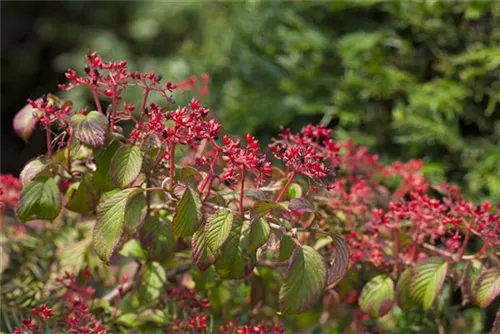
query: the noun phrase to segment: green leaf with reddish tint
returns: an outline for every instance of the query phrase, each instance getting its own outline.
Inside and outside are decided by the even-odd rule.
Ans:
[[[152,302],[158,299],[160,295],[165,294],[164,287],[167,282],[165,269],[157,262],[146,262],[142,268],[141,273],[141,278],[139,290],[139,299],[143,304]]]
[[[409,294],[412,300],[419,304],[424,310],[428,310],[432,305],[439,293],[443,285],[446,276],[448,265],[446,261],[437,257],[433,257],[415,265],[412,269],[409,284]]]
[[[32,160],[26,164],[21,172],[19,177],[22,184],[24,187],[28,184],[36,177],[43,174],[45,176],[50,176],[49,171],[49,166],[41,157],[36,159]]]
[[[86,213],[92,211],[98,205],[100,196],[99,192],[94,189],[90,175],[85,174],[80,182],[74,184],[67,190],[66,196],[68,200],[66,204],[65,208],[71,211],[79,213]]]
[[[322,294],[326,284],[327,272],[327,268],[323,257],[315,250],[311,247],[305,245],[297,248],[292,256],[291,261],[286,274],[286,277],[280,289],[279,296],[280,308],[282,312],[289,314],[296,314],[304,311],[316,303]]]
[[[251,224],[250,228],[249,241],[249,251],[251,252],[255,251],[266,243],[269,239],[271,230],[269,225],[265,219],[262,218],[254,220]]]
[[[106,192],[116,188],[116,187],[110,175],[110,166],[112,159],[114,155],[121,145],[121,144],[118,140],[114,140],[103,150],[94,150],[94,157],[97,168],[93,175],[93,181],[94,187],[98,190],[102,192]]]
[[[379,275],[370,280],[363,288],[359,300],[359,304],[362,311],[369,314],[373,317],[380,317],[388,313],[392,308],[394,301],[394,284],[391,278],[387,275]]]
[[[215,262],[215,256],[208,246],[207,241],[206,231],[203,225],[194,234],[192,238],[191,245],[193,259],[197,267],[202,271],[206,270],[207,268]]]
[[[218,252],[229,236],[231,229],[233,221],[233,215],[230,210],[220,210],[210,217],[206,225],[205,224],[206,231],[207,243],[210,248],[214,254],[217,254]]]
[[[140,172],[143,160],[141,151],[138,146],[128,144],[122,146],[117,150],[112,159],[110,165],[110,169],[109,171],[113,180],[118,187],[123,188],[127,187],[136,179]]]
[[[408,310],[416,304],[412,300],[409,294],[409,286],[410,278],[412,273],[412,269],[413,268],[409,267],[401,274],[397,283],[396,288],[396,300],[399,307],[404,311]]]
[[[36,178],[23,188],[19,197],[16,209],[16,213],[20,221],[24,222],[34,220],[47,220],[52,221],[58,216],[61,208],[61,198],[58,186],[54,179],[45,176],[41,176]]]
[[[335,247],[335,254],[333,259],[328,263],[327,286],[332,287],[337,283],[343,278],[349,266],[350,251],[346,241],[343,237],[336,234],[329,234],[332,239],[333,239]]]
[[[473,295],[476,302],[481,308],[486,308],[500,293],[500,269],[491,269],[491,270],[484,272],[479,276],[475,282],[473,290]]]
[[[198,229],[201,224],[201,201],[196,190],[189,186],[185,189],[183,196],[177,205],[173,219],[172,226],[173,234],[178,237],[192,236]]]
[[[483,265],[480,261],[476,259],[472,259],[466,263],[464,270],[463,277],[459,282],[460,287],[462,294],[462,305],[467,304],[465,303],[474,301],[473,291],[474,289],[475,283],[477,279],[481,274],[483,270]]]
[[[291,183],[285,194],[285,199],[287,200],[300,198],[302,195],[302,188],[296,183]]]
[[[234,215],[230,233],[220,252],[220,253],[214,265],[216,270],[221,277],[228,279],[238,279],[246,277],[252,272],[256,262],[255,252],[248,252],[248,238],[249,228],[247,223],[243,221],[243,218],[239,216],[235,216]]]
[[[171,229],[171,222],[167,217],[159,216],[151,216],[144,223],[139,232],[139,239],[143,248],[148,252],[148,257],[154,260],[160,261],[166,257],[170,251],[174,249],[176,245],[176,240]]]
[[[103,262],[108,263],[120,241],[124,230],[124,226],[125,218],[129,202],[134,196],[142,192],[143,190],[139,188],[129,188],[116,193],[104,201],[99,203],[97,210],[97,221],[94,227],[93,234],[93,244],[97,255]]]
[[[289,203],[288,209],[301,212],[313,212],[315,211],[315,207],[313,203],[308,200],[304,198],[293,198]]]
[[[40,112],[29,104],[25,105],[15,116],[13,120],[13,127],[16,134],[26,142],[27,142],[30,137],[34,131],[38,122],[38,118],[37,116]]]
[[[87,115],[79,114],[74,115],[71,119],[71,125],[73,128],[75,137],[82,143],[89,146],[94,147],[99,147],[104,145],[106,135],[108,132],[108,121],[105,115],[97,111],[90,111]]]
[[[279,261],[283,261],[289,259],[292,254],[296,246],[296,245],[292,238],[288,235],[283,235],[280,242],[280,246],[278,258]]]

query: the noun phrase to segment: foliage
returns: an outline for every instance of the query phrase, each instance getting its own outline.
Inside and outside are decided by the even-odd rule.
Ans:
[[[106,62],[95,52],[88,52],[82,77],[72,68],[64,73],[70,82],[59,86],[60,90],[86,89],[94,98],[95,112],[86,107],[74,111],[73,104],[48,95],[28,102],[35,112],[29,115],[23,109],[16,125],[25,137],[33,125],[23,119],[30,116],[46,133],[47,154],[26,165],[21,181],[2,175],[2,226],[7,242],[2,244],[6,265],[2,270],[2,314],[7,331],[18,333],[53,331],[89,333],[125,332],[132,329],[161,332],[197,332],[280,333],[284,330],[312,330],[327,323],[339,331],[370,332],[372,327],[394,331],[394,323],[405,321],[399,309],[433,309],[432,326],[460,331],[460,325],[449,322],[454,311],[467,321],[467,310],[494,308],[498,301],[499,283],[500,206],[485,202],[479,205],[465,201],[455,186],[431,187],[421,173],[422,161],[384,165],[364,147],[356,147],[352,141],[335,142],[330,128],[308,125],[297,133],[285,128],[269,146],[273,160],[260,150],[259,140],[248,133],[243,141],[221,134],[221,126],[196,97],[185,106],[174,107],[173,93],[187,88],[164,80],[154,72],[143,73],[128,71],[127,61]],[[127,90],[142,90],[142,99],[136,104],[124,97]],[[321,322],[307,320],[308,313],[320,311]],[[243,313],[245,325],[230,320]],[[459,301],[448,298],[453,289],[460,295]],[[163,98],[161,103],[148,101],[154,94]],[[461,303],[468,306],[464,312],[456,307]],[[353,304],[360,292],[359,307]],[[30,316],[23,310],[33,308]]]

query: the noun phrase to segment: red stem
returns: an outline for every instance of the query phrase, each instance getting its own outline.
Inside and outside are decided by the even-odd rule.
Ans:
[[[489,245],[489,242],[487,241],[486,240],[482,247],[479,251],[474,257],[475,259],[476,257],[476,259],[481,257],[487,249]]]
[[[100,113],[102,113],[102,109],[97,93],[96,87],[94,86],[92,86],[92,91],[95,102],[97,109]]]
[[[174,177],[175,169],[175,158],[174,160],[175,154],[175,149],[176,145],[175,143],[171,143],[170,160],[169,179],[169,190],[172,190],[173,188]]]
[[[46,125],[45,127],[46,131],[46,142],[48,157],[49,161],[53,160],[52,159],[52,155],[51,140],[50,125]]]
[[[244,190],[245,177],[246,167],[244,164],[241,171],[241,180],[240,197],[240,201],[239,199],[240,207],[240,215],[243,216],[244,214],[243,204]]]
[[[277,199],[276,198],[275,203],[279,203],[284,196],[287,190],[293,181],[296,175],[296,173],[297,172],[293,171],[289,179],[283,188]]]
[[[469,228],[466,233],[465,238],[462,245],[461,249],[459,250],[458,257],[459,259],[463,259],[462,258],[465,253],[468,243],[470,239],[471,231],[470,233],[470,228]]]
[[[214,180],[216,180],[214,179],[216,178],[211,175],[210,174],[207,178],[211,179],[210,180],[208,183],[208,189],[206,194],[202,202],[205,202],[208,198],[211,192],[211,188]]]
[[[141,114],[139,120],[139,126],[143,125],[142,124],[142,121],[144,116],[147,103],[148,95],[149,97],[150,89],[148,88],[146,88],[144,92],[144,96],[142,105],[141,110]]]

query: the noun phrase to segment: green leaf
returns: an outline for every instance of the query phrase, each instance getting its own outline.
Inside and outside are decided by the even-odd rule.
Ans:
[[[173,219],[172,226],[173,234],[178,237],[192,236],[197,230],[201,222],[201,201],[196,191],[189,186],[188,186],[185,191],[182,198],[177,205]]]
[[[23,186],[25,186],[30,183],[33,179],[43,173],[45,177],[50,175],[45,175],[44,171],[48,171],[49,167],[41,158],[37,158],[27,163],[21,172],[19,177],[21,182]]]
[[[139,237],[142,246],[148,253],[148,257],[154,260],[162,260],[168,253],[170,251],[174,249],[176,245],[176,241],[171,229],[171,222],[166,217],[154,216],[150,216],[145,222],[139,232]]]
[[[206,230],[207,243],[210,248],[215,255],[220,249],[229,236],[231,231],[231,227],[233,222],[233,215],[230,210],[220,210],[213,215],[208,221],[206,226]]]
[[[39,219],[52,221],[58,216],[61,208],[61,198],[59,189],[54,179],[42,176],[35,179],[22,189],[17,205],[16,212],[19,219],[24,222]]]
[[[292,254],[296,246],[295,242],[293,240],[290,236],[286,235],[283,235],[280,242],[280,247],[278,259],[279,261],[283,261],[289,259]]]
[[[335,245],[335,256],[328,264],[327,286],[331,287],[340,281],[344,276],[349,266],[350,252],[349,248],[346,241],[343,237],[336,234],[329,234],[333,240]]]
[[[292,183],[287,190],[285,196],[286,199],[291,200],[289,199],[294,199],[302,197],[302,188],[296,183]]]
[[[276,209],[282,211],[284,208],[280,205],[274,202],[270,201],[257,201],[254,205],[250,210],[250,217],[252,221],[263,217],[267,214]]]
[[[380,317],[388,313],[392,308],[394,301],[394,284],[391,278],[387,275],[379,275],[370,280],[364,287],[359,298],[359,304],[362,311],[369,314],[373,317]]]
[[[466,263],[464,270],[463,277],[459,282],[460,287],[462,294],[462,305],[463,305],[474,300],[473,292],[475,283],[477,279],[481,274],[483,270],[483,265],[480,261],[476,259],[472,259]]]
[[[249,251],[251,252],[255,251],[262,246],[267,242],[270,236],[270,232],[271,230],[269,224],[262,218],[255,220],[251,223],[249,239]]]
[[[142,248],[138,241],[134,239],[132,239],[125,243],[119,253],[121,255],[134,258],[134,259],[143,260],[147,258],[147,256],[146,252]]]
[[[195,168],[188,166],[184,167],[180,170],[180,177],[183,182],[187,184],[195,185],[196,183],[196,179],[202,178],[201,177],[201,175],[199,171]]]
[[[412,274],[412,269],[413,268],[409,267],[401,274],[397,283],[396,288],[396,300],[400,308],[404,311],[408,310],[414,306],[414,304],[409,294],[409,288],[410,278]]]
[[[67,202],[65,208],[71,211],[79,213],[86,213],[92,211],[96,207],[99,202],[99,192],[95,190],[92,184],[91,176],[86,174],[79,183],[74,184],[68,189],[67,194],[68,201]]]
[[[74,130],[74,134],[77,139],[84,144],[93,147],[98,147],[104,145],[105,138],[108,131],[108,121],[105,115],[97,111],[90,111],[87,115],[79,114],[74,115],[71,119],[71,125]]]
[[[425,310],[429,309],[438,295],[441,289],[445,279],[448,265],[447,262],[442,259],[437,257],[427,259],[423,262],[419,263],[412,268],[412,272],[409,284],[409,294],[412,300],[416,302]]]
[[[147,213],[147,202],[144,193],[140,193],[130,198],[125,215],[124,234],[131,235],[137,232],[137,228],[143,223],[146,217]]]
[[[120,147],[116,152],[110,164],[110,173],[113,180],[118,187],[123,188],[128,186],[136,179],[140,172],[143,160],[141,152],[138,146],[131,145],[127,144]]]
[[[116,152],[119,148],[121,144],[118,140],[114,140],[103,150],[94,150],[94,157],[97,168],[93,176],[93,182],[95,189],[104,192],[114,189],[116,187],[109,173],[110,169],[110,165],[113,157]]]
[[[215,256],[208,246],[206,232],[205,228],[202,225],[194,234],[192,238],[191,245],[193,259],[197,267],[202,271],[206,270],[207,268],[215,262]]]
[[[125,217],[129,200],[135,195],[143,191],[141,188],[129,188],[116,193],[106,200],[100,203],[97,209],[97,221],[94,227],[93,234],[93,243],[96,253],[100,259],[106,263],[108,263],[120,240],[123,233]]]
[[[220,255],[217,259],[214,265],[216,270],[222,278],[231,279],[239,279],[247,276],[252,272],[256,262],[255,254],[247,252],[248,246],[248,228],[244,229],[244,222],[242,217],[238,216],[234,216],[229,236],[221,249]]]
[[[486,308],[500,293],[500,269],[492,269],[481,274],[477,279],[474,285],[473,292],[474,297],[477,304],[482,308]]]
[[[143,304],[151,302],[159,298],[164,291],[163,287],[166,283],[166,273],[163,267],[157,262],[148,262],[142,267],[141,280],[141,284],[139,292],[139,299]]]
[[[296,314],[304,311],[315,303],[322,294],[326,284],[327,270],[325,262],[322,256],[311,247],[305,245],[297,248],[292,256],[290,265],[287,272],[285,280],[280,289],[279,296],[280,308],[282,312],[289,314]]]

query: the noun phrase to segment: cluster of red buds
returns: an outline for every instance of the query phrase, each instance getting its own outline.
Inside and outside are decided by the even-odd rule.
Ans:
[[[187,79],[178,83],[177,85],[180,92],[189,91],[191,91],[197,88],[198,90],[198,94],[202,97],[208,95],[210,92],[208,88],[208,83],[210,82],[210,78],[208,74],[204,73],[201,76],[201,83],[198,87],[198,84],[197,86],[198,80],[196,76],[191,76]]]
[[[246,137],[246,141],[247,145],[245,149],[241,148],[241,144],[239,140],[235,141],[226,136],[223,137],[222,158],[227,164],[221,177],[221,179],[230,184],[234,183],[239,177],[238,171],[244,175],[245,171],[254,172],[258,177],[257,183],[260,184],[265,176],[269,176],[271,173],[271,163],[267,161],[265,154],[259,154],[259,141],[249,134]]]
[[[22,186],[21,182],[16,178],[10,174],[0,175],[0,213],[5,213],[8,207],[12,208],[16,206]]]
[[[292,134],[288,128],[279,135],[280,139],[275,139],[270,146],[274,156],[283,161],[288,169],[294,173],[304,175],[316,180],[318,180],[330,175],[334,175],[334,170],[339,164],[338,154],[340,147],[330,138],[331,130],[327,129],[322,126],[317,126],[307,125],[299,134]]]

